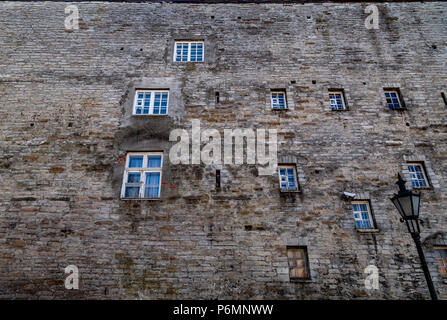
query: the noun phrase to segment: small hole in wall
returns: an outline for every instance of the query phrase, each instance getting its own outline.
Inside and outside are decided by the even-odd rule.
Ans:
[[[71,123],[70,121],[68,124],[68,127],[72,127],[73,125],[72,121]]]
[[[311,19],[311,16],[307,16],[307,19]]]
[[[220,103],[220,96],[219,92],[216,92],[215,95],[215,101],[217,104]]]
[[[410,122],[409,124],[407,121],[406,126],[410,126]]]
[[[211,16],[211,19],[214,19],[214,16]]]
[[[366,85],[366,82],[363,82],[363,85]]]
[[[245,225],[245,231],[252,231],[253,230],[253,226],[251,225]]]
[[[436,45],[432,45],[432,46],[433,49],[437,49],[437,46]]]
[[[239,20],[242,18],[240,17],[236,18]]]
[[[315,170],[315,173],[318,174],[320,173],[320,170]]]
[[[143,51],[142,47],[141,49],[140,47],[140,51]]]
[[[125,48],[121,47],[120,50],[123,50]]]
[[[316,84],[316,80],[312,80],[312,84]]]
[[[35,124],[34,123],[30,123],[30,127],[34,127]]]
[[[291,84],[296,84],[296,81],[295,80],[291,80]]]

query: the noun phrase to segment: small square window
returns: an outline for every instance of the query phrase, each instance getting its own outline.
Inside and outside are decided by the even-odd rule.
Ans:
[[[439,272],[442,278],[447,278],[447,247],[436,247],[434,248],[437,255],[437,263],[439,270]]]
[[[286,95],[285,91],[272,91],[271,94],[271,103],[272,109],[278,109],[278,110],[282,109],[286,109],[288,108],[287,104]]]
[[[346,104],[344,99],[344,95],[343,91],[339,90],[335,91],[336,90],[331,90],[330,92],[329,90],[329,95],[331,110],[335,111],[340,110],[346,110]]]
[[[402,99],[401,101],[401,96],[399,90],[397,89],[385,89],[384,91],[387,105],[390,110],[403,109],[404,107]]]
[[[135,98],[133,112],[134,115],[166,115],[168,112],[169,90],[137,90],[135,94]]]
[[[423,163],[407,163],[408,170],[410,175],[413,188],[427,188],[430,186],[429,185],[427,177]]]
[[[175,41],[174,58],[174,62],[203,62],[204,58],[204,41]]]
[[[289,274],[290,280],[310,280],[310,271],[307,251],[307,247],[287,247],[287,254],[289,269]]]
[[[299,190],[299,186],[296,171],[296,167],[292,165],[279,165],[278,168],[279,176],[279,180],[281,192],[290,192],[297,191]]]
[[[374,226],[374,222],[372,218],[372,215],[369,201],[354,201],[350,204],[352,204],[352,210],[356,227],[358,229],[372,229],[376,226]]]
[[[126,165],[123,180],[122,192],[121,197],[131,199],[136,198],[151,199],[155,199],[160,197],[162,166],[162,161],[163,157],[162,153],[152,152],[148,153],[131,153],[127,154]]]

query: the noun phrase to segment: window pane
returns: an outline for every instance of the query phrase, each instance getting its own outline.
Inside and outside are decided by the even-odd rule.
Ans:
[[[143,164],[143,156],[130,156],[129,159],[129,168],[142,168]]]
[[[148,168],[161,168],[161,155],[151,155],[149,156],[148,157]]]
[[[158,198],[160,182],[160,173],[158,172],[149,172],[147,173],[146,174],[146,183],[145,194],[145,198]]]
[[[128,198],[138,198],[139,196],[139,192],[140,188],[138,187],[126,187],[125,192],[125,197]]]
[[[140,181],[140,173],[129,172],[128,174],[128,178],[127,182],[130,183],[139,183]]]

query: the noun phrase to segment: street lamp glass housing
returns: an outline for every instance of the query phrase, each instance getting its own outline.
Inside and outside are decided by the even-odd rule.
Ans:
[[[399,212],[403,220],[415,219],[419,219],[420,195],[407,190],[406,192],[400,192],[394,196],[391,200]]]

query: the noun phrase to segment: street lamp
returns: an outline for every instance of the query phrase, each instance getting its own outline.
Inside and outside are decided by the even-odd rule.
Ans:
[[[438,300],[437,296],[425,258],[422,248],[420,237],[420,229],[419,222],[424,223],[419,217],[420,199],[421,195],[413,192],[406,189],[405,182],[399,173],[398,175],[398,181],[395,183],[399,185],[399,192],[390,199],[391,200],[401,216],[400,221],[406,223],[409,232],[414,240],[419,256],[430,294],[432,300]]]

